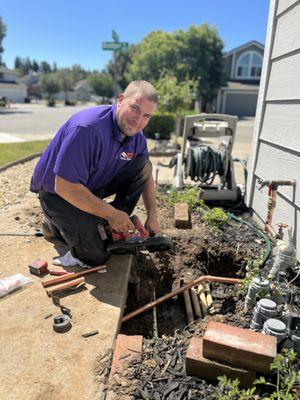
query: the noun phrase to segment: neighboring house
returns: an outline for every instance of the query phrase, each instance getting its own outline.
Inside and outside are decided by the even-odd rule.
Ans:
[[[264,50],[264,45],[256,41],[252,41],[232,50],[225,54],[225,67],[228,79],[227,86],[220,88],[217,98],[216,112],[218,113],[235,115],[240,116],[255,116],[260,80]]]
[[[5,97],[9,100],[13,102],[19,103],[23,103],[25,98],[27,97],[27,88],[25,84],[21,80],[18,74],[15,72],[6,68],[2,66],[0,68],[0,97]]]
[[[75,86],[75,90],[76,96],[78,101],[87,101],[91,100],[91,96],[95,95],[95,93],[93,89],[87,80],[80,80]]]
[[[260,221],[265,221],[267,213],[268,197],[268,187],[258,190],[258,179],[269,180],[296,180],[296,186],[278,186],[276,206],[274,212],[272,226],[277,230],[277,223],[286,223],[292,229],[294,241],[297,247],[297,256],[300,260],[300,122],[300,2],[295,0],[270,0],[270,6],[266,44],[254,131],[250,163],[248,170],[247,199],[247,205],[253,209],[255,217]]]

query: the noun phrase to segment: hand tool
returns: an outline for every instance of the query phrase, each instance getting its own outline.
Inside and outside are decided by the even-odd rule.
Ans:
[[[75,279],[72,281],[63,283],[59,285],[57,285],[51,288],[46,290],[48,296],[51,297],[54,292],[56,292],[68,289],[83,283],[85,283],[85,278],[81,277],[82,278]]]
[[[48,265],[46,261],[45,260],[41,260],[39,259],[28,265],[30,273],[37,276],[42,276],[48,273]]]
[[[66,274],[63,276],[42,282],[42,284],[44,288],[54,285],[58,283],[66,282],[92,273],[101,270],[106,269],[106,265],[102,266],[100,266],[88,269],[84,271],[78,273],[74,273]]]
[[[27,233],[22,233],[14,232],[8,233],[10,232],[6,233],[0,233],[0,236],[28,236],[43,237],[44,235],[42,231],[35,231],[37,232]]]
[[[99,233],[102,240],[107,240],[106,249],[108,253],[117,255],[130,254],[136,254],[140,250],[148,250],[149,252],[164,251],[170,249],[172,246],[172,242],[167,238],[163,236],[151,236],[145,228],[137,215],[130,216],[130,218],[134,225],[137,232],[119,233],[113,230],[107,225],[99,224],[98,227]]]

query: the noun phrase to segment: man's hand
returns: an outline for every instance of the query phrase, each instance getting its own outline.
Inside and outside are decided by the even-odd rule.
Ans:
[[[150,236],[153,236],[157,234],[160,230],[158,222],[156,217],[148,217],[145,223],[145,228],[148,232]]]
[[[106,218],[111,228],[117,232],[121,232],[125,233],[131,231],[135,231],[135,227],[131,220],[130,219],[127,213],[114,208],[113,210]]]

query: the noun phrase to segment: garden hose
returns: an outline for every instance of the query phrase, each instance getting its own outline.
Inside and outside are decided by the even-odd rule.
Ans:
[[[213,180],[218,173],[221,177],[225,171],[224,166],[226,162],[226,152],[216,151],[208,146],[199,145],[197,146],[189,147],[186,160],[185,176],[187,179],[188,175],[193,181],[199,181],[208,185],[212,184]]]
[[[261,264],[261,267],[265,267],[264,266],[270,255],[271,251],[271,244],[269,238],[261,231],[255,227],[255,225],[243,220],[239,218],[235,215],[229,212],[226,214],[232,219],[238,222],[246,225],[254,229],[260,237],[264,239],[266,243],[266,249],[264,257]]]

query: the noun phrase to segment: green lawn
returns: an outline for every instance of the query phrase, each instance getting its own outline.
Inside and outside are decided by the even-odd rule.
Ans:
[[[43,152],[46,147],[51,140],[44,140],[42,141],[33,141],[13,143],[0,143],[0,166],[7,164],[27,156],[37,152]]]

